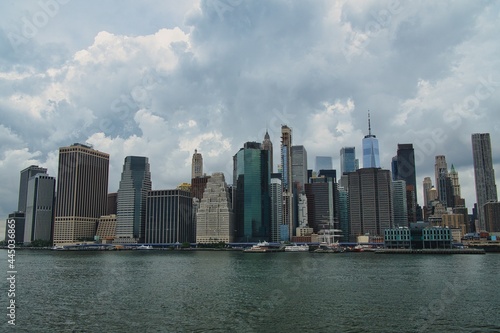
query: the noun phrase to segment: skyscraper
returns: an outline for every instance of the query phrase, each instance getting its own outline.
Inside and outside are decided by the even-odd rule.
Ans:
[[[487,231],[484,218],[484,205],[488,202],[497,202],[497,191],[493,166],[491,144],[489,133],[477,133],[472,135],[472,144],[476,192],[477,200],[479,225],[481,229]]]
[[[283,200],[283,225],[287,225],[289,228],[289,239],[291,239],[293,235],[294,227],[293,223],[294,219],[293,212],[294,212],[293,205],[294,199],[293,201],[292,172],[292,131],[287,125],[282,125],[281,148],[281,156],[282,178]]]
[[[270,210],[271,228],[271,242],[277,242],[281,241],[280,236],[280,230],[283,220],[282,214],[283,206],[281,178],[271,176],[271,181],[270,188],[271,206]],[[289,239],[287,238],[282,240]]]
[[[261,144],[256,142],[247,142],[238,152],[234,158],[237,177],[236,178],[236,207],[235,212],[236,220],[237,240],[242,241],[256,241],[269,240],[271,236],[270,223],[270,198],[269,191],[270,177],[268,156],[269,157],[268,151],[261,149]]]
[[[435,187],[438,193],[438,199],[443,203],[442,199],[444,199],[444,203],[446,203],[446,190],[444,187],[443,191],[443,194],[441,194],[440,182],[440,178],[441,178],[441,182],[444,186],[444,179],[448,176],[448,172],[446,160],[444,155],[437,155],[439,156],[435,156]]]
[[[411,144],[398,144],[397,155],[397,180],[404,180],[406,185],[407,197],[407,205],[408,223],[417,222],[416,213],[418,203],[417,202],[416,172],[415,167],[415,161],[413,145]]]
[[[267,129],[266,132],[262,145],[262,149],[265,150],[267,150],[269,153],[269,159],[270,169],[269,167],[270,173],[273,173],[273,146],[269,135]]]
[[[292,151],[292,180],[293,184],[296,184],[299,193],[303,191],[304,185],[308,182],[307,171],[307,152],[304,146],[300,145],[291,147]]]
[[[353,172],[358,169],[359,165],[358,164],[358,160],[356,159],[355,148],[356,147],[343,147],[340,151],[340,169],[341,177],[344,173]]]
[[[379,147],[378,140],[376,136],[371,134],[371,128],[370,115],[368,112],[368,124],[369,134],[365,136],[362,141],[363,151],[363,168],[380,168]]]
[[[328,156],[316,156],[315,161],[315,171],[318,172],[323,169],[324,170],[328,170],[333,169],[333,166],[332,157]]]
[[[152,187],[150,170],[150,166],[147,157],[135,156],[127,156],[125,159],[117,196],[117,216],[116,233],[117,239],[114,241],[122,243],[144,242],[146,203],[148,193]]]
[[[424,206],[429,206],[429,202],[430,202],[429,198],[429,194],[428,191],[433,187],[432,185],[432,181],[430,177],[425,177],[423,181],[423,190],[424,202]]]
[[[200,202],[198,210],[196,214],[196,243],[215,243],[222,242],[226,243],[233,242],[234,228],[234,215],[231,206],[231,201],[227,185],[223,173],[213,173],[207,182],[203,197]]]
[[[351,223],[350,228],[351,241],[357,241],[357,236],[368,234],[372,235],[379,236],[384,236],[384,230],[392,227],[394,223],[390,171],[377,168],[364,168],[348,174],[349,184],[349,197],[350,219]]]
[[[204,176],[203,175],[203,159],[201,153],[198,153],[196,149],[195,148],[195,152],[192,157],[192,174],[191,178],[195,178]]]
[[[392,194],[393,205],[394,219],[394,227],[405,227],[409,226],[408,222],[409,222],[408,218],[407,205],[407,197],[406,184],[404,180],[397,180],[392,182],[393,189]]]
[[[179,189],[172,189],[170,190],[155,190],[149,191],[146,203],[146,215],[145,238],[146,243],[173,243],[195,242],[195,238],[196,226],[193,222],[193,208],[192,210],[193,201],[190,192]]]
[[[109,163],[109,155],[93,149],[89,146],[76,143],[67,147],[60,147],[59,153],[58,177],[53,241],[55,245],[66,243],[72,243],[82,240],[92,239],[95,234],[97,221],[100,216],[106,215],[107,207]]]
[[[25,169],[20,172],[19,198],[18,201],[18,211],[26,212],[27,191],[28,187],[28,182],[30,178],[39,173],[46,174],[47,169],[35,165],[31,165]]]
[[[25,220],[25,224],[24,243],[30,243],[36,240],[51,241],[52,239],[52,232],[54,212],[55,186],[56,183],[55,178],[43,173],[39,173],[29,179],[28,184],[27,198]]]

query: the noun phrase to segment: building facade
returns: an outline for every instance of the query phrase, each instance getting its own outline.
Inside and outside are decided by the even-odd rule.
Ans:
[[[25,220],[25,226],[24,243],[28,244],[36,240],[52,241],[55,197],[55,188],[56,182],[55,178],[43,173],[39,173],[29,179],[28,184],[27,198]]]
[[[394,227],[408,227],[407,199],[406,184],[404,180],[397,180],[392,182],[393,189],[392,192],[393,207],[394,217]]]
[[[145,239],[145,225],[146,203],[148,193],[152,188],[150,169],[148,158],[139,156],[126,156],[124,162],[123,169],[117,195],[117,222],[116,237],[115,241],[122,243],[143,243]]]
[[[283,206],[282,214],[283,220],[282,225],[288,226],[289,239],[292,238],[294,231],[294,209],[293,205],[294,201],[292,166],[292,129],[285,125],[282,125],[281,132],[281,166],[282,172]]]
[[[307,152],[304,146],[301,145],[297,146],[292,146],[292,183],[296,186],[298,194],[304,190],[304,184],[308,183],[307,168]]]
[[[270,173],[273,173],[274,164],[273,159],[273,145],[270,139],[270,137],[268,132],[266,129],[266,131],[263,142],[261,147],[263,150],[267,150],[269,153],[269,167]]]
[[[148,193],[146,205],[145,243],[167,243],[172,244],[179,243],[181,244],[185,242],[194,243],[196,239],[196,226],[193,221],[193,211],[192,207],[193,201],[189,192],[178,189],[170,190],[153,190]]]
[[[222,242],[226,243],[233,242],[235,226],[234,223],[234,215],[231,206],[231,200],[225,178],[223,173],[214,173],[207,182],[203,197],[200,202],[196,215],[196,243],[215,243]]]
[[[498,202],[494,169],[493,168],[491,142],[489,133],[477,133],[472,135],[472,145],[474,166],[475,182],[478,211],[479,227],[483,230],[489,231],[486,228],[486,224],[484,218],[484,205],[488,202]]]
[[[26,210],[28,183],[29,179],[39,173],[43,174],[47,174],[47,169],[40,167],[36,165],[32,165],[20,171],[19,199],[18,197],[18,207],[17,211],[25,212]]]
[[[96,224],[99,217],[106,214],[107,206],[109,163],[109,155],[105,153],[95,150],[90,146],[77,143],[71,146],[59,148],[59,157],[55,214],[53,241],[55,245],[78,242],[84,240],[93,239],[96,231]]]
[[[204,176],[203,175],[203,159],[201,153],[198,153],[196,149],[195,148],[195,152],[192,157],[192,174],[191,178],[195,178]]]
[[[369,132],[362,141],[363,153],[363,168],[380,168],[379,145],[378,140],[375,135],[372,135],[371,130],[370,114],[368,114],[368,128]]]

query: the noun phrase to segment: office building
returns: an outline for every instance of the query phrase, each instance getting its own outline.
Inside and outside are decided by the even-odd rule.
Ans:
[[[114,193],[108,193],[107,200],[107,210],[106,215],[116,215],[117,213],[117,192],[112,192]]]
[[[429,190],[433,187],[431,178],[429,177],[425,177],[423,181],[423,188],[424,206],[430,207],[429,206],[429,201],[430,203],[429,194]]]
[[[393,189],[392,194],[393,205],[394,219],[394,227],[407,227],[408,225],[407,199],[406,183],[404,180],[397,180],[392,182]]]
[[[391,228],[394,224],[391,187],[392,188],[390,171],[377,168],[364,168],[348,174],[349,188],[350,233],[351,241],[356,241],[358,236],[368,234],[371,236],[384,236],[383,230]]]
[[[203,175],[203,159],[201,153],[198,153],[196,149],[195,148],[195,152],[192,157],[192,174],[191,178],[195,178],[204,176]]]
[[[304,146],[300,145],[291,147],[292,153],[291,152],[292,158],[292,182],[297,189],[297,192],[300,193],[304,190],[304,184],[308,183],[307,168],[307,152]]]
[[[43,173],[39,173],[29,179],[28,186],[25,219],[24,243],[28,244],[36,240],[41,240],[51,242],[52,240],[53,224],[54,212],[55,188],[56,182],[55,178]]]
[[[335,208],[336,204],[335,199],[335,193],[338,185],[330,178],[320,177],[312,178],[312,182],[305,185],[305,192],[307,200],[308,222],[309,226],[317,233],[323,229],[338,228],[337,221],[338,223],[338,217]]]
[[[358,159],[356,159],[355,147],[343,147],[340,151],[340,170],[341,176],[345,173],[353,172],[359,168],[359,164]]]
[[[170,190],[153,190],[148,193],[146,204],[145,243],[166,243],[173,244],[177,243],[181,244],[185,242],[193,243],[197,240],[195,236],[196,230],[196,226],[194,223],[192,206],[193,202],[190,192],[185,191],[178,189],[172,189]]]
[[[27,191],[28,187],[28,182],[30,178],[40,173],[45,174],[47,173],[47,169],[35,165],[31,165],[20,172],[19,199],[18,197],[18,207],[17,211],[25,212],[26,210]]]
[[[263,142],[261,147],[263,150],[267,150],[269,153],[269,167],[270,173],[273,173],[273,146],[269,135],[267,129],[266,131]]]
[[[96,240],[102,243],[112,243],[116,236],[117,221],[117,217],[114,213],[109,215],[104,215],[99,218],[96,234]]]
[[[447,163],[444,155],[437,155],[439,156],[435,156],[435,187],[437,191],[438,195],[438,199],[442,202],[446,203],[446,190],[444,187],[442,192],[440,186],[445,186],[445,180],[448,175]],[[442,183],[444,184],[440,184],[440,182]]]
[[[191,179],[191,189],[190,187],[191,194],[193,198],[197,198],[200,202],[203,197],[204,192],[208,181],[211,177],[207,175]]]
[[[347,190],[343,187],[338,186],[338,212],[339,226],[342,231],[342,236],[341,241],[345,242],[349,241],[350,228],[349,217],[349,194]]]
[[[150,169],[148,158],[139,156],[127,156],[125,159],[117,196],[117,222],[116,237],[115,241],[121,243],[143,243],[145,236],[145,224],[146,202],[148,193],[152,188]]]
[[[265,240],[269,240],[271,236],[270,213],[270,203],[269,186],[270,182],[269,161],[269,152],[261,149],[261,144],[256,142],[247,142],[238,152],[233,160],[235,161],[236,179],[236,200],[235,211],[236,219],[237,241],[254,242]]]
[[[283,199],[282,195],[283,193],[280,175],[279,176],[275,176],[271,175],[270,192],[271,204],[270,209],[271,231],[271,242],[277,242],[284,241],[288,238],[282,239],[280,237],[280,230],[283,220],[282,214],[283,208]]]
[[[9,214],[6,223],[5,234],[5,238],[4,238],[6,242],[11,239],[11,235],[14,234],[14,240],[16,244],[24,244],[25,224],[25,212],[21,211],[16,211]],[[14,228],[10,227],[13,226]]]
[[[404,180],[406,184],[407,198],[407,206],[408,222],[417,222],[417,208],[418,204],[417,199],[417,192],[416,175],[414,151],[412,144],[398,144],[396,159],[397,163],[396,169],[397,171],[397,175],[396,180]]]
[[[288,226],[289,238],[290,240],[292,238],[294,231],[294,209],[293,205],[294,201],[294,197],[292,179],[293,181],[292,172],[292,129],[285,125],[282,125],[281,132],[281,160],[282,176],[283,202],[283,221],[282,225]],[[285,227],[281,227],[283,231]]]
[[[196,215],[196,243],[216,243],[221,242],[228,243],[233,241],[235,227],[234,222],[234,215],[231,206],[231,200],[225,178],[223,173],[213,173],[208,181],[202,198],[200,202]]]
[[[90,146],[76,143],[71,146],[59,148],[59,159],[57,183],[57,190],[53,241],[55,245],[70,243],[93,239],[96,231],[96,223],[99,217],[106,214],[107,206],[109,163],[109,155],[94,149]]]
[[[378,139],[371,132],[371,128],[370,115],[368,112],[368,128],[369,132],[362,141],[363,151],[363,168],[380,168],[379,147]]]
[[[477,133],[472,135],[472,144],[474,167],[476,193],[477,199],[479,225],[481,231],[486,230],[486,224],[484,218],[484,205],[488,202],[497,202],[497,191],[492,159],[492,153],[490,137],[489,133]]]
[[[484,208],[484,213],[485,229],[491,232],[499,233],[500,231],[500,202],[488,202],[483,206]]]

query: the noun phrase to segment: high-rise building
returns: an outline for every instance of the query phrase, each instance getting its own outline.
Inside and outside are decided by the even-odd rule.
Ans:
[[[117,192],[111,192],[113,193],[108,193],[107,200],[107,210],[106,215],[116,215],[117,213]]]
[[[273,173],[273,146],[269,135],[267,129],[265,134],[263,142],[261,147],[262,147],[263,150],[267,150],[269,153],[269,160],[270,168],[269,166],[270,173]]]
[[[309,225],[316,233],[323,229],[328,229],[338,227],[335,222],[338,222],[338,216],[335,210],[336,203],[335,200],[335,195],[337,184],[330,178],[320,177],[312,178],[311,183],[305,185],[305,192],[307,200],[308,221]]]
[[[346,189],[342,187],[338,187],[338,211],[339,225],[342,232],[342,237],[341,241],[345,242],[349,241],[349,236],[350,232],[349,225],[349,195]]]
[[[117,196],[117,221],[116,234],[117,238],[115,241],[121,243],[135,243],[133,242],[143,243],[145,236],[145,225],[146,203],[148,193],[152,188],[150,169],[148,158],[139,156],[127,156],[125,159]]]
[[[359,168],[358,161],[356,158],[355,149],[355,147],[343,147],[340,151],[340,170],[341,176],[345,173],[353,172]]]
[[[303,192],[304,186],[308,181],[307,174],[307,152],[304,146],[300,145],[291,147],[292,151],[292,181],[296,186],[299,193]]]
[[[5,236],[5,241],[12,240],[11,236],[17,245],[24,242],[25,224],[25,212],[21,211],[16,211],[9,214],[6,221]],[[10,232],[12,229],[13,226],[14,233]]]
[[[282,186],[280,177],[275,177],[271,176],[270,191],[271,205],[270,209],[271,231],[271,242],[279,242],[286,239],[280,239],[280,230],[283,220],[282,216],[283,204],[282,194],[283,194]]]
[[[18,207],[17,211],[25,212],[26,210],[27,191],[28,187],[28,182],[30,178],[40,173],[45,174],[47,173],[47,169],[34,165],[32,165],[20,171],[20,179],[19,192]]]
[[[195,242],[195,238],[196,226],[193,221],[193,200],[189,192],[178,189],[172,189],[170,190],[153,190],[148,193],[146,204],[146,214],[145,243],[167,243],[171,244],[188,242],[191,243]]]
[[[55,187],[56,182],[55,178],[43,173],[39,173],[29,179],[28,184],[27,198],[25,220],[25,224],[24,243],[28,244],[36,240],[41,240],[49,242],[52,240],[52,233],[54,213]]]
[[[489,232],[493,232],[497,233],[500,232],[500,202],[488,202],[484,204],[484,213],[485,229],[489,231]]]
[[[192,197],[197,198],[200,202],[203,197],[204,192],[208,181],[211,177],[209,175],[205,175],[200,177],[194,178],[192,178],[191,183],[191,189],[190,189]]]
[[[404,180],[406,184],[407,200],[407,207],[408,223],[417,222],[417,195],[416,178],[415,161],[413,145],[411,144],[398,144],[397,154],[396,158],[397,162],[397,180]]]
[[[333,166],[332,157],[328,156],[316,156],[315,161],[315,171],[318,172],[323,169],[324,170],[334,169],[333,168]]]
[[[74,243],[82,240],[93,239],[96,231],[96,223],[99,217],[106,214],[107,206],[109,163],[109,155],[93,149],[89,146],[76,143],[70,146],[59,148],[59,158],[54,229],[53,241],[55,245],[67,243]]]
[[[369,131],[368,135],[366,135],[362,141],[363,151],[363,168],[380,168],[379,147],[378,140],[375,135],[372,135],[371,130],[370,114],[368,112],[368,127]]]
[[[198,153],[196,149],[195,148],[195,152],[192,157],[192,174],[191,178],[195,178],[204,176],[203,175],[203,159],[201,153]]]
[[[394,227],[409,227],[408,221],[407,202],[407,197],[406,182],[403,180],[397,180],[392,182],[393,189],[392,194],[393,205],[394,219]]]
[[[429,197],[429,190],[433,187],[431,178],[429,177],[425,177],[423,181],[423,190],[424,202],[424,206],[430,207],[429,203],[430,202]]]
[[[206,185],[203,197],[200,202],[198,210],[196,214],[196,243],[215,243],[222,242],[226,243],[233,242],[234,228],[234,215],[231,206],[231,202],[227,185],[225,181],[224,173],[213,173]]]
[[[394,224],[391,186],[391,178],[390,171],[377,168],[364,168],[348,174],[349,184],[350,230],[351,241],[356,241],[358,236],[368,234],[372,236],[383,236],[385,229],[391,228]]]
[[[475,181],[478,210],[479,227],[480,225],[481,230],[487,230],[484,218],[484,205],[488,202],[497,202],[497,191],[493,166],[491,144],[489,133],[477,133],[472,135],[472,144],[474,167]]]
[[[449,176],[448,175],[447,163],[444,155],[437,155],[439,156],[435,156],[435,187],[438,193],[438,200],[441,200],[440,201],[446,203],[446,189],[444,188],[441,195],[440,181],[442,186],[445,186],[445,181],[444,179]],[[441,177],[441,182],[440,180]]]
[[[247,142],[238,152],[235,157],[237,177],[236,186],[236,205],[235,209],[237,238],[238,241],[256,241],[269,240],[271,236],[270,215],[270,198],[269,191],[270,177],[268,156],[269,158],[269,152],[261,149],[261,144],[256,142]]]
[[[281,156],[282,178],[283,200],[283,221],[282,225],[288,226],[289,235],[289,239],[292,238],[294,231],[294,209],[293,204],[294,200],[292,179],[293,181],[292,172],[292,129],[285,125],[282,125],[281,132]]]

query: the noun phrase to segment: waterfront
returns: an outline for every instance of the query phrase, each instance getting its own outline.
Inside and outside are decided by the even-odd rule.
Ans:
[[[95,252],[18,250],[17,254],[16,328],[7,327],[5,318],[1,331],[31,332],[303,332],[500,332],[500,303],[499,254],[450,256],[446,255],[377,255],[373,253],[319,254],[311,253],[285,253],[247,254],[240,252],[184,251],[153,251]],[[5,310],[7,284],[4,277],[1,284],[1,300]],[[7,252],[3,249],[0,267],[5,275],[7,270]]]

